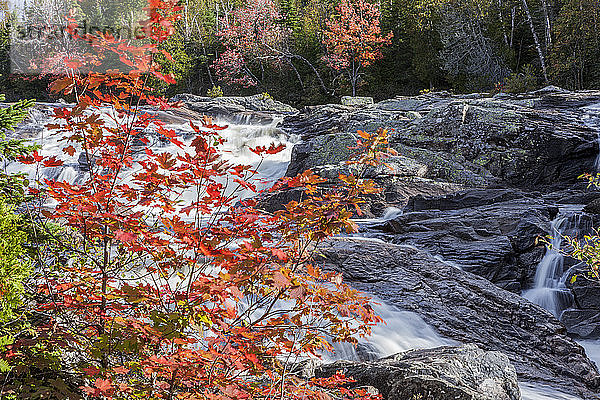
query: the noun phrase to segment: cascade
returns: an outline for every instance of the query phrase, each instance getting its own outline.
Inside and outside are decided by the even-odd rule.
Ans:
[[[562,311],[568,307],[572,301],[571,294],[565,283],[569,273],[564,268],[564,257],[561,252],[565,236],[576,236],[581,232],[585,232],[591,228],[589,219],[582,219],[581,206],[563,208],[551,223],[551,236],[550,245],[537,267],[532,288],[523,292],[522,296],[552,313],[555,317],[559,318]]]
[[[334,343],[334,352],[323,356],[325,360],[348,360],[352,361],[373,360],[413,349],[424,349],[458,344],[456,342],[442,337],[417,314],[407,311],[403,311],[385,303],[379,299],[375,299],[373,307],[376,314],[380,316],[384,322],[373,328],[371,337],[365,338],[359,338],[357,346],[346,343]]]
[[[278,126],[282,119],[275,119],[263,125],[253,124],[246,120],[241,120],[237,123],[232,124],[228,122],[216,120],[215,124],[229,126],[219,133],[226,140],[222,148],[224,160],[239,164],[250,165],[256,169],[257,173],[254,177],[258,191],[268,187],[285,174],[290,160],[293,146],[300,138],[296,135],[287,135]],[[41,104],[32,110],[30,118],[16,133],[21,139],[25,136],[30,143],[41,145],[39,152],[42,156],[56,155],[65,160],[63,167],[40,168],[36,165],[25,165],[15,162],[5,162],[4,166],[7,173],[26,173],[32,183],[48,179],[56,179],[74,183],[78,183],[85,179],[87,168],[80,157],[82,149],[75,146],[77,150],[73,156],[65,155],[62,150],[67,145],[55,130],[46,128],[47,124],[56,122],[51,111],[56,104]],[[155,152],[168,152],[174,155],[179,154],[189,149],[194,135],[193,129],[186,123],[166,125],[166,128],[175,130],[179,137],[185,143],[182,149],[152,134],[152,130],[148,129],[149,148]],[[262,158],[249,150],[258,146],[268,146],[272,143],[285,144],[285,149],[279,153]],[[236,198],[242,198],[254,195],[249,189],[236,191]],[[190,190],[182,196],[189,201],[197,196]],[[125,173],[126,181],[136,172],[135,168]],[[101,109],[108,114],[111,109]]]
[[[372,360],[408,350],[458,344],[453,341],[442,337],[417,314],[400,310],[376,299],[379,304],[374,306],[376,312],[386,322],[374,328],[372,337],[360,338],[358,346],[342,343],[335,344],[333,353],[324,355],[324,360]],[[299,141],[299,137],[285,134],[278,127],[280,121],[275,120],[265,125],[252,124],[247,120],[238,120],[220,133],[225,137],[225,158],[236,163],[253,165],[258,171],[258,177],[262,182],[258,189],[265,187],[284,175],[290,160],[293,145]],[[524,293],[525,297],[547,308],[557,315],[564,306],[562,300],[567,292],[561,277],[563,273],[563,257],[554,250],[548,250],[538,266],[534,288]],[[85,179],[85,170],[79,161],[79,153],[75,153],[62,168],[46,168],[39,170],[33,165],[27,166],[17,163],[8,163],[5,167],[8,173],[25,172],[33,182],[41,178],[59,179],[74,183]],[[40,153],[45,156],[56,155],[69,158],[60,150],[65,145],[54,131],[39,127],[52,122],[51,113],[34,109],[33,118],[24,128],[31,141],[42,146]],[[521,382],[522,399],[527,400],[556,399],[561,400],[577,400],[577,398],[563,394],[552,389]],[[559,250],[561,243],[561,234],[568,234],[579,225],[578,216],[562,213],[552,222],[553,246]],[[264,160],[249,151],[250,147],[267,146],[272,142],[287,144],[285,150]],[[182,150],[155,137],[150,139],[152,149],[157,152],[169,152],[176,154]],[[371,224],[389,220],[401,214],[402,210],[390,207],[380,219],[356,221],[367,226]],[[194,133],[187,124],[166,126],[177,131],[188,146]],[[591,109],[595,123],[600,123],[600,104],[594,114]],[[600,153],[595,165],[600,171]],[[363,240],[379,240],[364,236]],[[251,193],[242,193],[241,198]],[[56,106],[48,104],[49,109]],[[136,171],[129,171],[130,176]],[[216,123],[224,124],[223,120]]]
[[[551,237],[550,246],[537,266],[533,288],[525,291],[522,295],[529,300],[534,303],[549,311],[558,318],[562,307],[563,294],[569,293],[567,289],[561,285],[561,280],[563,269],[564,258],[560,251],[564,233],[569,222],[569,218],[565,216],[559,216],[552,221],[551,226]]]

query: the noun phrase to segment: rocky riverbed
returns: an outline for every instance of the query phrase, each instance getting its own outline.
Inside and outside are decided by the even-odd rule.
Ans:
[[[272,181],[285,174],[290,176],[309,168],[329,180],[343,170],[357,138],[356,130],[389,129],[391,146],[400,153],[388,161],[389,167],[370,171],[384,191],[368,200],[365,209],[370,220],[360,221],[360,236],[333,239],[322,247],[318,261],[324,267],[342,272],[349,283],[402,310],[414,312],[446,339],[452,340],[457,346],[405,353],[381,360],[366,359],[341,362],[332,367],[315,365],[309,372],[318,375],[339,367],[358,376],[358,384],[370,385],[390,399],[408,399],[420,393],[423,399],[519,399],[518,383],[536,387],[548,386],[585,399],[600,398],[600,373],[575,339],[600,339],[600,284],[582,278],[569,283],[578,268],[572,260],[545,257],[547,250],[535,238],[552,233],[559,221],[570,221],[571,232],[583,234],[600,225],[600,193],[586,187],[577,177],[584,172],[595,172],[598,164],[600,125],[600,91],[570,92],[551,87],[523,95],[454,95],[442,92],[357,105],[318,105],[299,110],[262,96],[212,99],[189,95],[176,96],[184,107],[168,111],[147,110],[189,136],[184,127],[188,119],[200,120],[205,113],[234,126],[228,135],[234,156],[247,157],[249,143],[287,142],[289,149],[282,159],[269,165],[263,176]],[[552,261],[557,268],[549,278],[555,285],[538,287],[555,296],[560,312],[555,315],[521,296],[537,285],[541,264]],[[57,104],[40,104],[14,135],[23,139],[43,136],[43,126]],[[283,191],[262,199],[263,209],[272,211],[300,195],[297,191]],[[52,173],[79,180],[87,167],[76,154],[68,167]],[[157,137],[150,145],[162,146]]]

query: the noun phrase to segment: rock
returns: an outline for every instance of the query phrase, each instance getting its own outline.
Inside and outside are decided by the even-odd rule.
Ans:
[[[590,214],[600,214],[600,198],[596,198],[590,202],[584,207],[583,211]]]
[[[523,193],[514,190],[506,189],[472,189],[470,190],[458,192],[439,197],[426,197],[421,195],[411,198],[405,208],[405,211],[410,212],[426,210],[453,210],[478,207],[503,202],[524,197]]]
[[[574,296],[574,301],[578,308],[585,309],[591,309],[600,310],[600,282],[594,279],[586,279],[583,275],[576,278],[575,282],[569,283],[569,286]]]
[[[87,172],[89,171],[91,166],[95,165],[96,161],[98,160],[99,156],[91,156],[91,160],[88,160],[88,156],[85,151],[83,151],[79,154],[78,159],[78,166],[80,171],[83,172]]]
[[[558,204],[568,204],[585,205],[597,199],[600,199],[600,191],[594,190],[591,188],[587,188],[585,183],[583,181],[564,189],[552,189],[548,192],[543,194],[543,197],[546,201]]]
[[[256,208],[272,213],[276,211],[284,209],[284,205],[285,205],[291,201],[295,201],[300,202],[303,198],[303,190],[299,188],[287,188],[271,193],[263,193],[258,200]]]
[[[577,275],[576,279],[573,281],[569,278],[567,281],[567,285],[570,289],[573,296],[573,307],[562,312],[560,318],[561,322],[565,325],[569,333],[578,337],[585,339],[596,339],[600,338],[600,282],[594,279],[587,279],[584,268],[576,267],[570,276]]]
[[[553,94],[571,94],[572,92],[568,90],[552,85],[547,85],[545,87],[529,93],[534,96]]]
[[[295,108],[266,96],[259,94],[251,96],[227,97],[219,97],[215,98],[205,97],[188,94],[180,94],[173,97],[170,101],[180,101],[184,104],[186,108],[201,115],[207,115],[212,117],[223,118],[229,122],[245,124],[260,124],[265,125],[272,124],[279,121],[285,115],[292,115],[298,112]]]
[[[528,194],[514,190],[498,189],[471,189],[443,196],[433,197],[416,196],[410,199],[402,215],[372,228],[393,235],[386,240],[394,243],[412,245],[459,265],[465,270],[483,277],[503,288],[518,293],[529,286],[533,279],[537,265],[543,255],[543,247],[536,247],[536,238],[547,234],[550,229],[550,222],[559,210],[555,207],[547,204],[535,194]]]
[[[401,309],[416,312],[429,324],[436,328],[441,335],[463,342],[474,343],[485,351],[499,351],[507,355],[514,364],[520,379],[557,385],[584,398],[592,398],[600,385],[600,376],[594,364],[588,360],[582,348],[565,334],[565,328],[548,312],[513,293],[500,289],[487,280],[442,262],[426,252],[410,246],[396,245],[376,240],[354,239],[345,238],[330,241],[319,248],[320,258],[316,260],[324,269],[342,272],[346,280],[355,288],[368,292]]]
[[[371,197],[363,208],[368,217],[380,216],[384,209],[391,206],[403,205],[410,197],[418,195],[441,195],[454,192],[464,187],[460,185],[426,178],[428,166],[411,158],[402,156],[388,158],[385,165],[367,171],[367,176],[375,179],[382,190],[381,195]],[[339,174],[349,172],[345,162],[357,151],[351,148],[356,146],[357,135],[352,133],[322,135],[295,145],[292,151],[291,160],[285,176],[296,176],[309,168],[332,183],[336,181]],[[264,210],[271,211],[281,208],[274,199],[268,201],[269,205]]]
[[[320,367],[315,370],[317,377],[329,376],[339,371],[356,379],[356,386],[374,386],[385,399],[399,399],[472,400],[520,400],[520,395],[516,372],[508,357],[500,352],[485,351],[474,345],[465,345],[458,347],[444,347],[432,349],[407,351],[375,362],[354,362],[342,361]]]
[[[341,99],[341,104],[345,106],[359,107],[362,106],[372,105],[374,102],[372,97],[364,97],[354,96],[356,97],[348,96],[343,96]]]
[[[337,170],[342,171],[344,168],[344,163],[357,152],[350,147],[355,147],[357,142],[358,136],[353,133],[338,134],[324,135],[317,137],[313,140],[295,145],[292,151],[291,160],[285,176],[294,176],[308,169],[315,170],[327,166],[335,166]]]
[[[583,121],[587,111],[583,107],[599,101],[600,92],[570,92],[548,88],[540,92],[523,95],[511,95],[504,98],[487,98],[480,96],[459,96],[437,93],[413,97],[399,97],[359,108],[337,105],[307,107],[300,113],[284,118],[283,128],[300,135],[309,143],[320,136],[352,133],[359,129],[373,131],[380,127],[392,129],[391,144],[401,155],[427,167],[426,178],[475,187],[502,184],[528,189],[560,183],[575,182],[582,172],[591,170],[598,150],[597,132]],[[327,164],[327,158],[317,157],[316,163]],[[293,159],[289,170],[300,169]]]
[[[589,309],[585,310],[577,309],[568,309],[563,311],[560,317],[560,321],[565,325],[569,333],[583,339],[596,339],[600,338],[600,310],[596,309]]]

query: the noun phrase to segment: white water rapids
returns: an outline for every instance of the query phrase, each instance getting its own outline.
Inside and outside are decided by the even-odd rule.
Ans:
[[[597,141],[599,149],[600,149],[600,103],[592,105],[582,108],[585,112],[584,119],[584,123],[589,127],[593,129],[597,130],[598,134]],[[600,172],[600,151],[599,151],[594,164],[594,171],[588,171],[591,172]]]
[[[259,190],[271,185],[278,179],[284,175],[290,160],[293,146],[299,139],[294,135],[287,135],[278,128],[279,120],[274,120],[272,124],[262,125],[252,125],[246,122],[230,123],[218,120],[214,122],[219,125],[228,125],[227,129],[220,131],[221,136],[226,140],[221,148],[224,159],[239,164],[256,167],[260,166],[253,182]],[[31,142],[41,146],[40,155],[45,156],[55,155],[65,161],[63,166],[39,169],[35,164],[29,165],[18,163],[10,163],[4,166],[7,173],[27,173],[32,183],[45,178],[76,183],[85,178],[86,174],[81,168],[80,161],[81,148],[76,146],[76,153],[71,157],[61,150],[68,145],[55,131],[45,127],[49,123],[55,123],[54,118],[49,118],[47,110],[41,111],[37,108],[32,110],[30,120],[20,129],[24,131],[39,131],[35,137],[31,138]],[[149,147],[156,153],[167,152],[174,155],[183,153],[189,150],[195,132],[187,123],[166,125],[166,128],[173,129],[184,143],[184,148],[166,142],[155,135],[147,135],[150,142]],[[271,143],[282,144],[286,146],[284,150],[276,154],[263,158],[249,150],[259,146],[269,147]],[[195,193],[190,191],[184,194],[184,200],[190,200],[195,198]],[[240,198],[246,197],[252,194],[249,190],[236,192]],[[125,180],[137,171],[131,170],[126,172]],[[201,122],[195,121],[198,126],[202,126]]]
[[[356,348],[350,345],[336,344],[335,353],[324,356],[328,360],[343,359],[355,360],[383,357],[411,349],[422,348],[430,348],[446,345],[456,344],[456,342],[443,338],[417,314],[397,309],[379,301],[380,305],[375,307],[375,311],[384,319],[385,323],[374,328],[371,338],[360,340],[360,346]],[[229,128],[220,132],[226,140],[225,148],[226,158],[241,164],[248,164],[258,168],[258,177],[264,180],[264,185],[268,185],[284,175],[290,160],[292,147],[300,138],[286,134],[278,128],[278,120],[268,125],[254,125],[246,123],[229,124]],[[41,177],[76,182],[85,178],[78,161],[79,152],[70,158],[61,151],[65,145],[53,131],[46,128],[39,131],[39,127],[53,121],[48,119],[47,114],[34,110],[32,118],[24,130],[38,132],[30,141],[42,146],[40,153],[45,156],[57,155],[68,160],[63,167],[49,168],[38,170],[35,165],[28,166],[17,163],[7,164],[3,167],[9,173],[24,172],[28,174],[33,182]],[[536,273],[536,287],[524,296],[546,307],[556,314],[560,308],[556,303],[556,293],[563,290],[560,278],[562,271],[562,261],[558,255],[549,251],[540,264],[539,277]],[[522,399],[529,400],[556,399],[561,400],[577,400],[577,398],[540,385],[534,386],[528,383],[521,383]],[[264,160],[249,150],[250,147],[267,146],[272,142],[286,144],[286,150]],[[176,153],[182,151],[173,145],[166,145],[155,138],[152,147],[154,151]],[[168,126],[185,138],[188,145],[191,140],[191,128],[186,124]],[[400,209],[390,208],[380,220],[392,219],[401,213]],[[562,232],[567,219],[554,221],[553,229]],[[595,342],[588,349],[596,348],[595,354],[600,354],[600,345]],[[367,224],[372,221],[358,221]]]

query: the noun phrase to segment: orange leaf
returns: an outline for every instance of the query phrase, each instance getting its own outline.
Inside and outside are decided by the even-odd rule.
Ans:
[[[74,147],[73,146],[69,146],[65,148],[64,147],[63,151],[71,156],[73,156],[74,155],[76,151]]]

